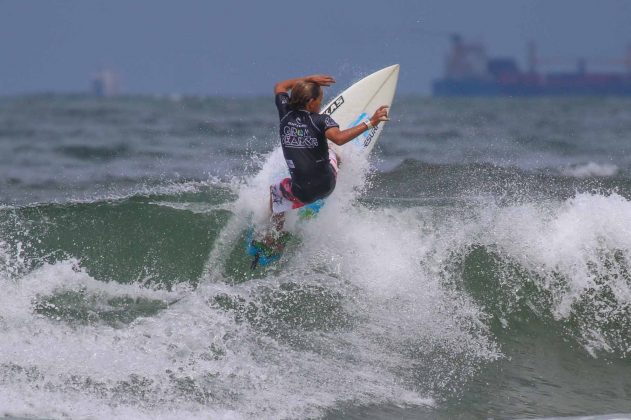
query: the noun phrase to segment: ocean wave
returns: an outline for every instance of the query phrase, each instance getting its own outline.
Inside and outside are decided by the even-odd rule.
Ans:
[[[243,186],[239,197],[223,196],[224,204],[234,200],[234,214],[221,210],[208,214],[159,205],[145,197],[106,202],[48,205],[11,209],[0,235],[8,244],[10,257],[26,261],[26,269],[1,279],[4,291],[0,339],[11,351],[0,354],[0,388],[9,390],[2,395],[21,393],[32,408],[25,414],[48,413],[53,400],[61,403],[67,416],[81,416],[92,403],[101,411],[88,411],[91,417],[106,418],[111,413],[138,413],[141,417],[176,409],[178,415],[194,415],[210,405],[219,416],[270,418],[316,417],[341,404],[384,404],[426,406],[462,392],[464,383],[479,370],[480,363],[500,357],[486,326],[480,322],[480,309],[464,294],[446,288],[420,261],[433,250],[420,245],[425,239],[410,216],[397,221],[398,210],[373,211],[344,200],[326,206],[318,220],[302,226],[290,219],[287,224],[302,235],[302,244],[289,250],[281,271],[266,271],[244,283],[226,263],[237,254],[236,265],[247,268],[240,232],[248,225],[238,209],[261,209],[263,218],[268,201],[248,192],[268,183],[265,168],[260,177]],[[340,181],[336,193],[350,198],[357,196],[364,172],[359,168]],[[12,400],[9,405],[24,414],[24,408]],[[228,235],[231,222],[236,222],[236,235]],[[60,395],[48,391],[51,385]]]
[[[57,203],[39,203],[27,205],[0,206],[0,247],[4,254],[14,258],[0,258],[7,261],[4,267],[0,264],[0,270],[11,270],[15,275],[27,272],[46,263],[53,263],[70,258],[77,258],[82,266],[99,280],[129,283],[138,281],[166,286],[180,282],[195,281],[202,269],[205,257],[217,231],[229,213],[233,184],[215,179],[203,182],[170,183],[157,186],[146,186],[129,193],[114,192]]]
[[[123,157],[127,157],[132,154],[128,145],[122,143],[114,146],[90,146],[83,144],[61,146],[56,148],[57,152],[66,156],[81,160],[96,161],[108,161]]]
[[[468,239],[453,245],[464,273],[463,280],[470,282],[471,290],[488,290],[479,294],[480,303],[489,309],[491,317],[496,323],[496,333],[511,326],[511,320],[518,324],[524,320],[524,310],[532,322],[551,322],[559,332],[578,342],[592,355],[605,354],[626,357],[630,344],[627,339],[631,331],[631,224],[628,214],[631,210],[631,202],[620,195],[580,194],[559,204],[528,204],[499,208],[491,207],[478,213],[468,227]]]
[[[415,283],[405,284],[407,278],[451,279],[448,287],[457,289],[459,283],[490,281],[502,284],[496,289],[508,295],[502,298],[522,309],[527,301],[561,326],[572,324],[574,338],[593,354],[603,351],[626,355],[625,341],[617,338],[628,326],[627,306],[631,303],[628,272],[631,259],[630,224],[626,215],[631,209],[628,199],[616,194],[581,193],[565,200],[498,204],[494,200],[464,203],[453,202],[445,208],[419,200],[399,204],[393,199],[381,202],[381,208],[327,207],[318,220],[303,226],[290,218],[287,226],[298,231],[301,241],[291,258],[299,262],[282,269],[320,271],[324,264],[337,276],[354,279],[354,283],[375,279],[361,286],[376,289],[370,293],[383,298],[399,290],[405,296]],[[245,256],[233,253],[248,222],[242,221],[232,237],[225,236],[230,220],[239,221],[239,208],[255,204],[265,218],[265,199],[259,203],[251,197],[237,205],[230,194],[209,202],[204,191],[188,186],[169,190],[176,195],[142,195],[120,200],[3,209],[1,214],[0,271],[13,278],[47,264],[77,257],[79,267],[100,280],[170,287],[180,284],[196,284],[207,276],[229,282],[240,281],[230,270],[247,266]],[[511,321],[510,307],[497,307],[489,316],[501,324]],[[597,322],[603,310],[618,317],[618,323]],[[431,272],[413,274],[418,260],[433,268]],[[490,309],[498,300],[486,295],[480,305]],[[351,261],[335,255],[335,248],[341,256],[346,248],[353,250]],[[450,217],[440,214],[454,206],[463,206]],[[391,276],[399,279],[391,284],[383,280]],[[397,275],[397,267],[409,267]],[[380,256],[372,266],[373,254]],[[224,246],[226,252],[212,249]],[[208,275],[208,263],[214,267]],[[340,223],[345,227],[338,235]]]
[[[278,418],[317,417],[345,405],[435,406],[461,395],[487,364],[503,358],[506,345],[533,331],[542,337],[550,330],[566,339],[571,352],[577,342],[586,354],[626,357],[630,332],[631,201],[618,194],[580,193],[567,198],[505,202],[490,199],[439,206],[421,201],[400,203],[395,198],[379,205],[361,203],[369,167],[343,172],[337,190],[316,219],[304,223],[290,216],[286,224],[296,237],[279,265],[252,273],[243,250],[243,232],[256,217],[268,218],[266,187],[283,155],[274,152],[256,177],[237,185],[190,184],[167,186],[119,199],[3,208],[0,212],[0,279],[4,294],[0,299],[0,340],[9,351],[0,352],[0,394],[12,414],[31,416],[59,414],[74,417],[158,417],[171,410],[175,416],[196,418],[210,412],[220,418]]]
[[[313,283],[291,285],[286,279],[276,291],[274,282],[255,282],[236,287],[220,283],[206,283],[193,292],[192,288],[167,291],[146,288],[136,284],[104,283],[94,279],[78,267],[77,261],[63,261],[41,267],[20,278],[0,279],[3,289],[0,330],[4,350],[0,355],[0,386],[4,411],[16,415],[35,416],[44,415],[88,416],[92,418],[158,418],[168,411],[179,417],[205,417],[210,411],[220,418],[286,418],[315,416],[339,401],[391,402],[431,406],[432,400],[402,387],[388,370],[388,364],[397,362],[389,356],[386,364],[370,353],[383,345],[369,336],[349,336],[346,328],[333,327],[330,331],[322,330],[317,320],[312,328],[305,328],[309,320],[283,306],[307,304],[318,313],[328,293],[319,298],[320,279],[312,278]],[[252,317],[243,319],[240,311],[226,306],[226,297],[237,297]],[[127,312],[128,320],[121,314],[122,322],[111,323],[112,311]],[[129,304],[120,307],[121,298],[142,304],[140,309]],[[358,350],[350,360],[343,357],[349,346]],[[293,328],[287,331],[285,322],[292,319]],[[86,302],[87,315],[77,307]],[[144,302],[155,302],[152,310]]]
[[[538,170],[525,170],[517,167],[486,164],[436,164],[410,159],[406,159],[393,169],[387,172],[375,173],[373,177],[369,196],[374,195],[391,198],[395,200],[410,198],[414,199],[425,198],[439,199],[443,197],[472,201],[482,199],[482,202],[489,200],[505,203],[538,202],[571,198],[577,193],[585,193],[596,192],[604,194],[615,191],[626,196],[631,196],[631,184],[630,180],[605,177],[572,177],[561,175],[556,169]]]

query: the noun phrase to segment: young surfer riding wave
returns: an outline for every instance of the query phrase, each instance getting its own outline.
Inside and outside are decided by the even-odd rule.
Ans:
[[[388,118],[387,106],[381,106],[370,119],[346,130],[340,130],[338,124],[328,115],[319,113],[323,96],[322,86],[329,86],[336,81],[333,77],[325,75],[313,75],[305,77],[287,80],[277,83],[274,88],[276,104],[280,120],[280,136],[282,149],[291,177],[284,179],[280,184],[271,186],[271,204],[274,220],[282,228],[282,216],[287,209],[280,205],[286,199],[292,203],[291,208],[298,208],[328,196],[335,189],[338,160],[336,154],[329,148],[327,139],[340,146],[345,144]]]
[[[339,125],[328,115],[319,113],[323,97],[323,86],[329,86],[335,82],[333,77],[326,75],[314,75],[278,82],[274,88],[276,106],[278,110],[280,122],[280,137],[283,154],[291,176],[270,187],[270,206],[272,213],[272,221],[275,231],[269,232],[262,241],[253,241],[251,253],[255,256],[253,267],[258,263],[261,249],[267,255],[279,254],[284,247],[284,241],[278,240],[284,224],[284,212],[302,207],[330,195],[335,188],[338,166],[338,158],[328,145],[327,139],[339,146],[343,145],[388,119],[388,105],[380,106],[370,119],[348,129],[340,130]]]

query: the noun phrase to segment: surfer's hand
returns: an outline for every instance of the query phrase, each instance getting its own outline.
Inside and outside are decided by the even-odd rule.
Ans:
[[[335,83],[335,79],[331,76],[327,75],[312,75],[312,76],[305,77],[307,81],[315,83],[321,86],[329,86],[334,83]]]
[[[387,121],[389,120],[388,115],[388,106],[386,105],[381,105],[376,111],[370,119],[372,124],[375,125],[379,124],[380,122]]]

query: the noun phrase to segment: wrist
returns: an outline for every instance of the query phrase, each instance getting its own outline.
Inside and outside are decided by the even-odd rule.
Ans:
[[[367,125],[369,129],[376,128],[380,122],[378,119],[371,118],[366,121],[366,125]]]

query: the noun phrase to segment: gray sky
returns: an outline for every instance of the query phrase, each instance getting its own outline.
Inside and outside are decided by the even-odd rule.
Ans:
[[[535,40],[541,56],[563,60],[584,57],[621,59],[631,41],[631,0],[455,0],[399,1],[395,0],[279,1],[152,0],[60,1],[0,0],[0,95],[41,92],[79,92],[88,90],[91,75],[102,66],[115,69],[119,74],[123,91],[127,93],[176,93],[210,95],[267,95],[277,80],[314,73],[330,73],[342,85],[389,64],[401,63],[400,89],[402,93],[429,93],[431,80],[442,75],[443,59],[449,47],[448,33],[459,32],[469,39],[483,41],[490,55],[514,56],[524,65],[527,40]],[[565,68],[574,68],[570,61]]]

